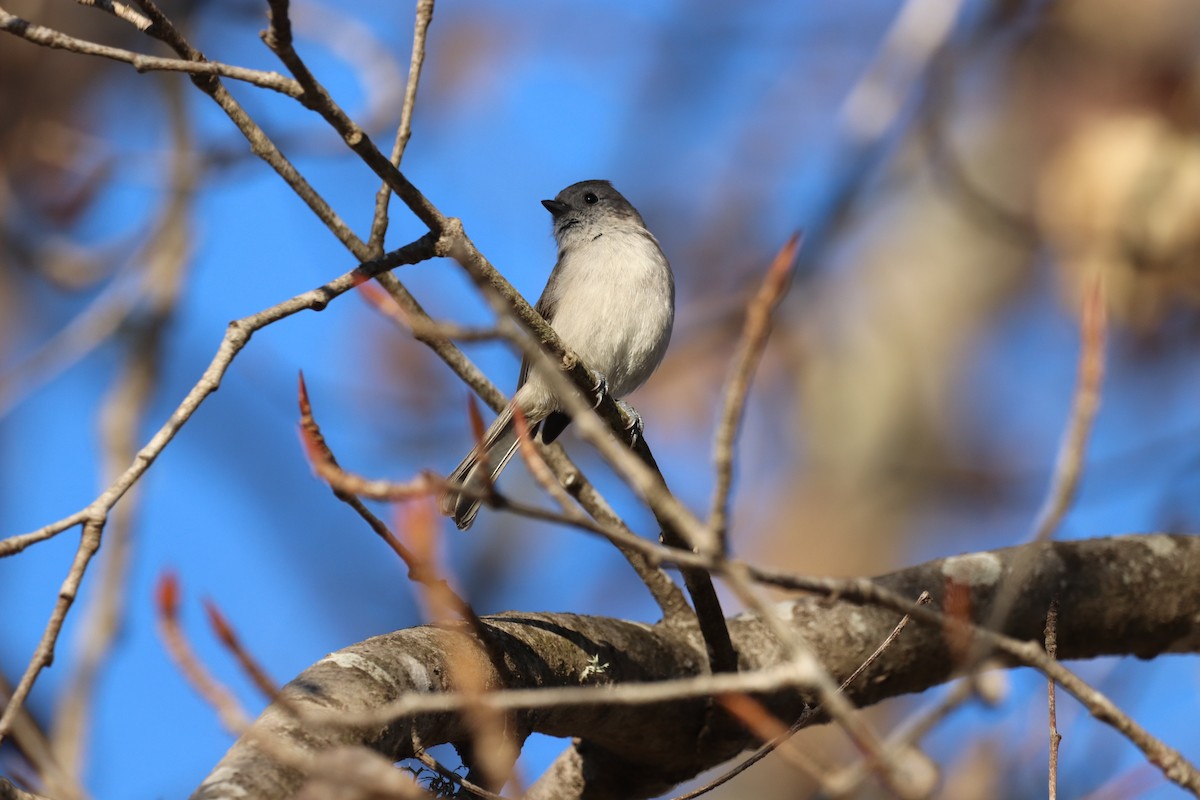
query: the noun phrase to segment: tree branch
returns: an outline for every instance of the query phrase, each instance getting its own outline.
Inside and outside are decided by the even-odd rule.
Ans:
[[[577,615],[508,613],[484,619],[504,645],[510,675],[506,681],[492,669],[487,684],[500,691],[464,699],[450,683],[448,632],[422,626],[366,640],[321,660],[284,689],[288,708],[303,710],[300,720],[281,706],[270,706],[253,726],[257,736],[270,736],[312,752],[345,744],[369,745],[393,760],[412,756],[414,734],[426,746],[462,737],[465,727],[459,712],[470,702],[510,711],[518,731],[582,737],[575,749],[530,796],[536,798],[649,798],[754,744],[752,735],[731,719],[705,717],[708,697],[722,691],[748,691],[779,719],[795,719],[815,698],[809,673],[796,669],[763,621],[748,614],[729,619],[729,629],[746,669],[739,675],[705,675],[703,644],[680,628]],[[1154,655],[1200,650],[1200,539],[1186,536],[1150,535],[1036,544],[933,561],[866,582],[882,593],[910,598],[928,590],[937,609],[956,585],[970,592],[970,622],[983,622],[1013,562],[1035,547],[1038,567],[1025,575],[1019,601],[999,632],[1022,642],[1040,639],[1049,600],[1056,594],[1064,611],[1058,630],[1058,658],[1087,658],[1108,654]],[[840,680],[853,673],[894,627],[902,614],[855,599],[804,597],[774,609],[781,619],[813,645],[827,671]],[[942,615],[914,607],[914,624],[847,691],[848,700],[861,707],[940,684],[955,676],[957,666]],[[232,796],[287,797],[306,777],[296,768],[275,763],[244,738],[232,748],[193,797],[207,799]],[[1167,777],[1186,784],[1193,768],[1182,760]],[[1001,656],[1009,663],[1029,663],[1016,649]],[[1166,755],[1175,752],[1156,741]]]

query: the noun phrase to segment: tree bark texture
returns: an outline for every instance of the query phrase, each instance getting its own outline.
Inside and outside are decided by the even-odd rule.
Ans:
[[[303,759],[333,746],[364,745],[395,761],[413,755],[415,744],[468,743],[472,731],[458,712],[440,710],[352,728],[300,722],[291,709],[318,707],[349,715],[417,695],[456,693],[465,658],[491,690],[643,684],[701,675],[708,670],[703,641],[695,629],[569,614],[512,612],[485,618],[504,663],[501,669],[462,632],[427,625],[374,637],[327,656],[297,677],[234,745],[192,796],[198,800],[250,797],[279,798],[295,796],[307,779]],[[1038,544],[940,559],[878,577],[875,583],[912,600],[928,590],[934,607],[986,625],[998,595],[1010,595],[1013,606],[997,629],[1019,640],[1040,640],[1051,600],[1059,599],[1058,657],[1063,660],[1127,654],[1149,659],[1165,653],[1196,652],[1200,643],[1200,537],[1154,534]],[[532,731],[577,740],[533,790],[531,798],[650,798],[754,745],[756,739],[702,696],[649,702],[610,702],[601,696],[594,702],[510,710],[505,729],[519,741]],[[803,596],[777,604],[774,611],[808,641],[834,679],[841,681],[864,662],[899,622],[899,613],[835,598]],[[956,642],[941,628],[914,622],[845,693],[859,707],[939,685],[953,676],[960,661]],[[757,617],[744,613],[728,620],[741,674],[782,665],[786,651]],[[794,721],[815,696],[792,686],[754,694],[781,721]],[[253,741],[258,737],[295,747],[302,756],[279,761]],[[1015,592],[999,590],[1011,579],[1019,582]]]

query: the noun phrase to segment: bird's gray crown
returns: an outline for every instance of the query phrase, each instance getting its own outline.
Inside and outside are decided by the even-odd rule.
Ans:
[[[579,225],[589,225],[601,220],[620,223],[628,221],[644,228],[644,223],[639,213],[607,180],[587,180],[570,185],[557,194],[554,200],[543,200],[543,204],[553,215],[557,233]]]

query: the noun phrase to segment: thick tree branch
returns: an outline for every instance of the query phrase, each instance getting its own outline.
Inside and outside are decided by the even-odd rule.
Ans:
[[[761,620],[745,614],[728,621],[743,671],[736,675],[705,675],[703,643],[686,629],[575,615],[510,613],[484,619],[503,642],[510,673],[506,682],[492,669],[487,683],[499,690],[482,701],[511,712],[519,736],[533,731],[582,738],[575,756],[560,762],[549,786],[539,786],[533,797],[578,798],[650,797],[754,744],[752,736],[731,720],[705,718],[710,695],[737,689],[753,693],[779,719],[796,719],[813,697],[810,675],[797,670]],[[1200,650],[1200,537],[1153,535],[1037,544],[934,561],[877,578],[873,584],[890,593],[910,597],[929,591],[935,610],[952,590],[968,593],[970,620],[984,622],[1013,562],[1035,547],[1037,568],[1025,575],[1018,602],[1000,632],[1022,641],[1040,640],[1049,601],[1057,594],[1063,612],[1058,629],[1058,655],[1062,660],[1125,653],[1145,657]],[[327,657],[302,674],[283,691],[289,705],[306,710],[303,722],[278,705],[268,708],[255,724],[255,736],[269,736],[309,752],[346,744],[367,744],[395,760],[413,755],[413,734],[426,746],[463,737],[462,701],[449,683],[450,632],[424,626],[373,638]],[[789,625],[812,644],[828,671],[839,680],[853,673],[897,624],[899,613],[845,599],[802,597],[776,609]],[[953,638],[925,615],[914,614],[915,623],[846,692],[853,704],[863,706],[944,683],[957,672]],[[287,797],[305,782],[302,771],[275,763],[245,737],[235,745],[193,797],[207,799],[232,796]]]

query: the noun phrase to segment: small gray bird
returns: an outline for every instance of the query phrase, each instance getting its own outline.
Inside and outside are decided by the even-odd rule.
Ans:
[[[536,307],[569,348],[579,355],[586,366],[603,376],[610,394],[619,399],[635,390],[649,378],[664,356],[670,338],[674,314],[674,283],[671,268],[655,237],[647,229],[639,213],[608,181],[594,180],[575,183],[541,204],[551,213],[559,256]],[[482,460],[477,446],[447,478],[478,491],[486,486],[480,467],[486,462],[493,482],[519,447],[513,421],[513,407],[519,405],[533,433],[538,433],[545,444],[554,441],[569,422],[557,397],[527,359],[522,362],[517,390],[510,404],[487,430],[481,445],[487,456]],[[450,490],[441,499],[442,512],[453,517],[459,529],[469,529],[479,509],[481,500]]]

